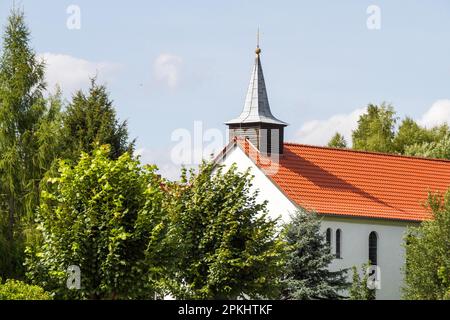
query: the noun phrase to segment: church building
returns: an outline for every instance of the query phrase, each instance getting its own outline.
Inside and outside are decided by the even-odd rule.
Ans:
[[[259,192],[259,199],[268,201],[268,210],[273,218],[280,217],[287,222],[291,213],[301,208],[317,212],[322,219],[321,228],[336,257],[329,268],[335,270],[355,266],[359,267],[369,261],[378,269],[376,299],[400,299],[403,282],[404,250],[403,245],[406,228],[431,218],[431,213],[424,206],[429,191],[445,192],[450,185],[450,161],[324,147],[285,142],[284,129],[288,124],[273,115],[270,108],[260,59],[261,51],[258,45],[247,94],[242,112],[238,117],[225,123],[229,128],[229,143],[215,159],[217,163],[229,166],[234,163],[243,171],[249,168],[254,176],[253,185]]]

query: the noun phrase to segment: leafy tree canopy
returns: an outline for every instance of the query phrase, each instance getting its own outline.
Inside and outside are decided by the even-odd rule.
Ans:
[[[382,152],[394,152],[394,147],[395,125],[397,120],[392,106],[384,103],[379,106],[371,104],[369,104],[367,108],[367,113],[362,115],[358,121],[358,128],[352,132],[353,149],[358,150]]]
[[[349,300],[373,300],[376,298],[374,289],[370,289],[367,284],[368,283],[369,275],[366,270],[370,263],[368,263],[361,266],[361,271],[355,266],[352,267],[352,272],[353,274],[351,287],[349,291]]]
[[[33,285],[29,285],[23,282],[17,280],[9,279],[2,283],[2,279],[0,277],[0,300],[52,300],[53,298],[51,294],[44,291],[44,289],[38,286]]]
[[[432,141],[435,139],[435,135],[430,131],[418,125],[415,121],[408,117],[406,117],[402,122],[396,134],[393,142],[395,151],[401,154],[404,154],[407,148],[413,145],[421,145]]]
[[[175,184],[169,187],[171,203],[166,207],[171,221],[169,235],[174,253],[177,257],[171,274],[170,291],[178,298],[207,299],[231,299],[239,297],[276,297],[278,281],[283,264],[284,244],[276,229],[276,222],[267,217],[266,203],[258,203],[256,193],[251,191],[251,177],[249,172],[239,173],[235,166],[226,171],[221,167],[216,167],[211,163],[205,163],[199,167],[199,173],[183,171],[181,184]]]
[[[430,300],[450,299],[450,191],[443,196],[435,193],[430,193],[427,203],[433,215],[433,220],[422,222],[421,226],[409,228],[405,241],[406,254],[404,295],[405,299]]]
[[[27,263],[29,277],[36,283],[43,284],[45,288],[56,293],[58,297],[99,299],[152,298],[155,292],[156,282],[164,262],[158,260],[160,231],[164,230],[162,207],[163,194],[160,178],[154,173],[155,167],[141,167],[138,161],[132,159],[128,153],[123,154],[117,160],[109,159],[110,149],[106,145],[93,150],[92,156],[84,152],[79,162],[73,167],[63,161],[59,164],[59,174],[47,180],[46,186],[41,195],[41,202],[38,212],[38,228],[42,233],[43,243],[36,249],[29,248]],[[67,276],[66,271],[70,265],[78,265],[81,270],[81,290],[69,291],[66,287]]]

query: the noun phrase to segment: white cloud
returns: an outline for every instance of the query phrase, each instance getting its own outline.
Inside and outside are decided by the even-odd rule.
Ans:
[[[171,153],[170,148],[153,149],[142,148],[135,150],[135,155],[139,155],[142,164],[153,164],[157,165],[160,174],[165,178],[172,180],[178,180],[180,176],[181,170],[181,165],[174,163],[171,159]]]
[[[180,73],[180,69],[182,61],[182,59],[175,55],[163,53],[158,56],[154,62],[154,74],[157,80],[162,83],[166,84],[170,88],[175,88],[179,82]]]
[[[364,107],[360,109],[357,109],[347,114],[341,114],[335,115],[325,120],[315,120],[309,121],[303,124],[296,134],[296,141],[307,144],[318,145],[326,145],[333,135],[337,132],[343,134],[348,144],[351,144],[351,136],[352,132],[357,126],[357,122],[359,118],[366,110]],[[437,100],[417,121],[419,125],[429,128],[447,123],[450,124],[450,99],[443,99],[441,100]]]
[[[444,99],[443,100],[439,100],[434,103],[425,113],[418,121],[419,124],[428,128],[434,127],[446,123],[450,123],[450,100]]]
[[[359,118],[366,110],[364,107],[360,109],[357,109],[347,114],[341,114],[335,115],[325,120],[317,120],[309,121],[303,124],[296,134],[296,140],[301,143],[316,145],[326,145],[334,134],[337,132],[343,134],[348,144],[351,143],[351,133],[357,126],[357,122]]]
[[[48,84],[48,88],[51,92],[55,87],[58,84],[66,95],[70,95],[75,91],[81,89],[86,89],[89,84],[89,78],[97,75],[100,82],[104,82],[113,79],[115,74],[122,67],[118,64],[107,62],[93,62],[71,56],[66,54],[48,53],[39,54],[39,57],[45,60],[46,64],[46,80]]]

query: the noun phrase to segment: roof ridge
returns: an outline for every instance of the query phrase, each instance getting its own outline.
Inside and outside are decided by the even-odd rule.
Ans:
[[[407,159],[422,160],[450,163],[450,159],[433,158],[429,158],[421,156],[413,156],[397,154],[372,151],[356,150],[348,148],[339,148],[333,147],[321,146],[306,144],[291,142],[284,142],[284,145],[291,145],[311,148],[324,149],[339,151],[353,153],[365,154],[382,156],[386,156]]]

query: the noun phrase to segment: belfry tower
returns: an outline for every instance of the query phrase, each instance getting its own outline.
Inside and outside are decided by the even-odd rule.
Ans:
[[[246,138],[263,154],[283,154],[284,129],[288,124],[274,117],[271,112],[268,99],[260,57],[261,52],[258,39],[257,47],[255,51],[256,55],[250,81],[242,113],[236,118],[225,123],[229,128],[229,135],[230,141],[235,137]]]

